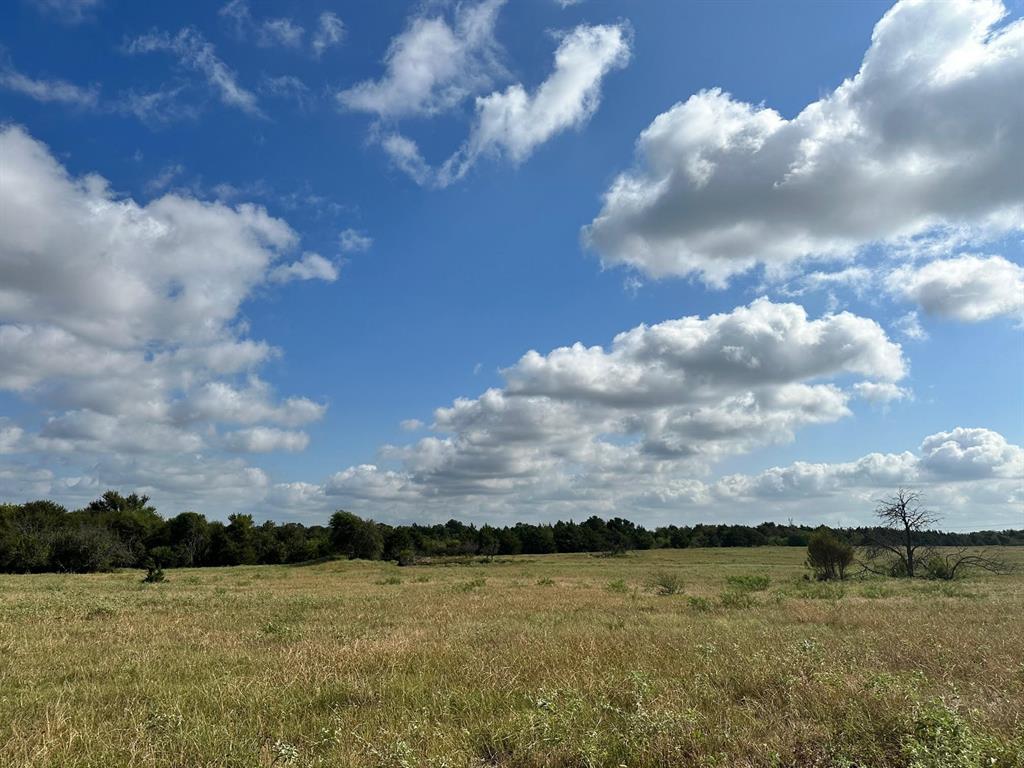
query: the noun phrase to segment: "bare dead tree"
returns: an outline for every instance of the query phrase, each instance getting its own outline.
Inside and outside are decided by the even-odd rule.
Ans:
[[[866,547],[863,565],[869,571],[878,572],[879,562],[885,555],[896,556],[899,571],[909,577],[914,577],[918,565],[931,551],[921,552],[920,533],[940,520],[939,516],[923,506],[923,498],[920,493],[900,488],[895,494],[876,501],[875,515],[886,529],[892,531],[891,535],[876,535]]]
[[[984,550],[971,550],[966,547],[959,547],[951,552],[933,552],[930,557],[928,568],[929,577],[947,580],[956,579],[957,573],[975,569],[997,574],[1006,574],[1013,571],[1012,565],[1001,559],[990,555]]]
[[[876,501],[875,515],[881,523],[883,530],[873,535],[863,549],[859,564],[868,572],[887,575],[904,575],[911,578],[919,574],[922,567],[926,568],[928,577],[952,580],[960,572],[975,569],[996,573],[1009,573],[1013,568],[1003,560],[985,552],[962,547],[949,552],[922,543],[921,534],[940,521],[941,517],[923,505],[923,494],[901,488],[896,493]]]

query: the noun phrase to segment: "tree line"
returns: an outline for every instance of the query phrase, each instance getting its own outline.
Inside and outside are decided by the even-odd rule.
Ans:
[[[257,524],[249,514],[232,514],[225,523],[190,511],[164,519],[144,495],[108,491],[82,509],[71,511],[51,501],[42,500],[16,504],[0,504],[0,572],[93,572],[125,567],[189,567],[297,563],[338,556],[367,559],[385,559],[407,564],[426,558],[586,552],[612,553],[657,548],[784,546],[806,547],[817,529],[809,526],[767,522],[754,526],[718,524],[672,525],[649,529],[618,517],[607,520],[594,516],[580,522],[476,526],[453,520],[438,525],[386,525],[343,511],[335,512],[328,525],[265,522]],[[916,534],[921,545],[967,547],[1024,545],[1024,530],[985,531],[959,534],[924,529]],[[834,530],[834,535],[851,546],[869,546],[885,528],[860,527]]]

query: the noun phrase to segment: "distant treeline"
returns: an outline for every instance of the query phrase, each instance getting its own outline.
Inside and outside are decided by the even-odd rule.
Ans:
[[[536,524],[519,523],[504,527],[466,525],[453,519],[444,524],[393,526],[366,520],[346,511],[335,512],[327,526],[266,522],[257,525],[250,514],[231,515],[227,523],[207,520],[203,515],[188,511],[165,520],[145,496],[110,491],[84,508],[73,512],[51,501],[35,501],[22,504],[0,504],[0,572],[96,572],[122,567],[182,567],[296,563],[337,556],[393,560],[405,564],[424,558],[579,552],[615,552],[660,548],[782,546],[805,547],[814,527],[765,523],[755,526],[712,524],[661,527],[650,530],[620,518]],[[1024,546],[1024,529],[967,533],[923,532],[920,537],[922,545]],[[836,534],[855,545],[866,542],[877,528],[836,529]]]

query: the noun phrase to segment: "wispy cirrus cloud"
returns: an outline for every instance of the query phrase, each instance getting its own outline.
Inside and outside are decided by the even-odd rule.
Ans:
[[[256,117],[263,117],[256,95],[239,84],[236,73],[221,59],[217,56],[215,47],[195,28],[184,28],[174,35],[161,31],[155,31],[135,38],[126,43],[125,50],[132,55],[156,52],[166,52],[176,56],[181,66],[199,73],[204,77],[207,83],[217,94],[222,103]]]
[[[10,64],[0,64],[0,88],[21,94],[39,102],[48,103],[58,103],[81,108],[94,108],[98,106],[100,90],[97,85],[81,86],[58,78],[32,77],[17,70]]]

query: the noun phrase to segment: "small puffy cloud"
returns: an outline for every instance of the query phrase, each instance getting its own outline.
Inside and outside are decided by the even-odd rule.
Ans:
[[[424,426],[424,423],[418,419],[407,419],[400,422],[400,428],[405,431],[413,432],[421,430]]]
[[[556,134],[571,128],[578,128],[591,117],[599,105],[601,81],[610,70],[626,66],[630,55],[629,33],[623,25],[580,26],[563,37],[555,54],[554,70],[532,95],[519,83],[504,90],[476,99],[476,119],[466,146],[448,165],[447,174],[459,179],[480,155],[491,153],[505,155],[515,162],[522,162],[539,146]]]
[[[296,426],[319,420],[327,410],[325,405],[300,397],[289,398],[281,402],[274,402],[269,385],[256,378],[251,378],[245,387],[237,387],[222,381],[215,381],[205,384],[186,399],[176,404],[173,413],[175,420],[179,422],[209,421],[248,424],[271,422],[289,426]]]
[[[636,167],[620,175],[606,192],[602,210],[583,235],[606,265],[627,265],[654,277],[698,275],[707,283],[721,286],[732,276],[760,264],[777,271],[802,258],[849,256],[874,243],[897,244],[955,227],[976,236],[1021,228],[1024,187],[1019,169],[1024,166],[1024,112],[1019,107],[1019,84],[1024,78],[1024,19],[1000,24],[1007,11],[998,0],[896,3],[876,26],[859,73],[788,120],[769,107],[741,102],[719,89],[703,90],[657,117],[638,139]]]
[[[998,477],[1024,479],[1024,449],[1010,443],[998,432],[981,428],[958,428],[949,431],[937,433],[925,438],[921,445],[921,467],[937,477],[956,479],[970,479]]]
[[[269,279],[273,282],[284,283],[296,280],[323,280],[327,282],[334,282],[338,276],[337,267],[327,259],[313,252],[306,252],[300,260],[284,265],[280,265],[270,272]]]
[[[913,397],[911,391],[892,382],[879,382],[865,381],[855,383],[852,388],[857,396],[869,402],[883,404]]]
[[[406,30],[392,40],[385,57],[385,74],[378,80],[365,81],[337,94],[338,102],[347,109],[373,113],[382,118],[395,118],[417,115],[431,115],[451,108],[472,94],[487,88],[503,71],[496,58],[497,46],[493,34],[498,13],[505,0],[482,0],[476,3],[458,5],[451,22],[440,16],[417,16],[411,20]]]
[[[0,417],[0,455],[14,453],[17,449],[24,433],[22,429],[10,423],[8,419]]]
[[[355,229],[348,228],[339,233],[339,247],[343,253],[363,252],[369,250],[373,243],[373,239],[365,233]]]
[[[892,325],[898,333],[905,338],[914,341],[920,341],[928,339],[929,335],[921,325],[917,311],[911,311],[898,318]]]
[[[629,30],[625,25],[581,26],[563,36],[556,52],[554,70],[531,94],[519,83],[476,99],[476,115],[468,138],[464,144],[438,167],[432,167],[423,157],[415,141],[395,131],[375,133],[372,138],[382,147],[394,166],[408,175],[418,184],[445,187],[464,177],[480,157],[490,155],[505,157],[516,163],[524,161],[537,147],[563,131],[585,125],[600,103],[600,86],[606,74],[613,69],[625,66],[630,56]]]
[[[620,26],[580,26],[564,37],[555,55],[555,69],[532,96],[519,84],[477,99],[477,119],[466,149],[467,161],[489,151],[505,153],[515,162],[521,162],[539,145],[560,131],[581,125],[593,114],[599,103],[601,80],[610,69],[625,66],[630,54],[626,30]]]
[[[298,452],[305,450],[309,442],[309,437],[305,432],[299,431],[284,430],[270,427],[254,427],[230,432],[224,435],[223,440],[228,450],[243,453],[265,453],[277,451]]]
[[[334,12],[326,11],[320,14],[317,28],[314,33],[311,45],[314,54],[318,59],[328,49],[341,43],[345,35],[345,28],[341,19]]]
[[[239,109],[253,116],[262,116],[256,96],[238,83],[237,76],[216,54],[214,46],[196,29],[186,27],[173,36],[166,32],[156,31],[136,38],[127,44],[126,51],[132,54],[159,52],[171,53],[177,57],[180,65],[203,75],[210,87],[214,89],[223,104]]]
[[[1024,268],[1000,256],[963,256],[933,261],[922,266],[906,266],[893,271],[887,278],[888,289],[893,294],[917,303],[927,314],[969,322],[977,322],[999,316],[1020,316],[1024,311]]]

